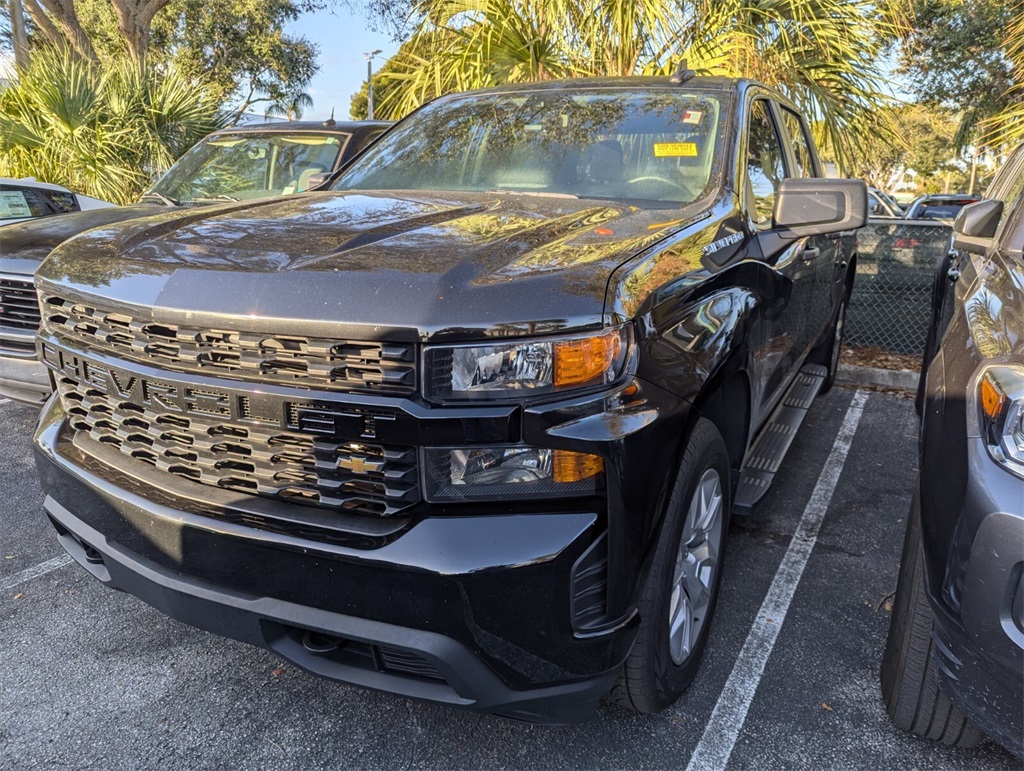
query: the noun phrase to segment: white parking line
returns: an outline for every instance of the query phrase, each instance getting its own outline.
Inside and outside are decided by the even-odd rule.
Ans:
[[[10,402],[12,400],[4,398],[0,398],[0,405],[2,405]]]
[[[65,554],[21,571],[0,580],[0,592],[6,592],[24,583],[70,564],[73,560],[70,556]]]
[[[699,742],[687,767],[687,771],[701,771],[725,768],[741,731],[754,696],[796,590],[813,549],[845,462],[868,397],[867,392],[857,391],[853,398],[835,441],[788,548]]]

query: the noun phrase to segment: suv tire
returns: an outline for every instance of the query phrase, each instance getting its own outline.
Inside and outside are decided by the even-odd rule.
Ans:
[[[609,697],[617,705],[642,713],[656,713],[675,702],[695,677],[707,640],[717,598],[731,509],[731,489],[727,448],[717,428],[708,420],[700,418],[692,431],[683,454],[681,466],[669,499],[660,537],[639,606],[641,625],[631,652]]]
[[[916,490],[909,514],[892,617],[881,670],[881,686],[887,712],[897,727],[928,740],[964,748],[974,747],[984,739],[984,733],[969,723],[940,689],[933,653],[932,629],[934,616],[924,589],[923,547],[921,537],[919,494]]]

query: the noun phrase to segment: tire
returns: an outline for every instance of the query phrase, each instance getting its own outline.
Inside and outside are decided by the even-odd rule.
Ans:
[[[965,748],[977,746],[984,738],[984,733],[969,723],[940,689],[937,670],[933,657],[932,629],[934,617],[924,587],[924,571],[919,498],[915,493],[908,520],[892,617],[881,670],[881,688],[887,712],[896,726],[917,736],[948,745]]]
[[[637,712],[656,713],[675,702],[693,680],[704,651],[717,599],[729,522],[731,491],[727,448],[715,425],[703,418],[698,420],[686,444],[681,465],[669,498],[661,532],[639,606],[641,622],[637,638],[616,684],[608,696],[613,703]]]
[[[818,346],[811,354],[808,359],[811,363],[818,364],[826,367],[827,373],[825,380],[819,392],[820,396],[827,393],[834,385],[838,371],[839,359],[841,352],[848,302],[847,292],[844,290],[831,335],[828,340]]]

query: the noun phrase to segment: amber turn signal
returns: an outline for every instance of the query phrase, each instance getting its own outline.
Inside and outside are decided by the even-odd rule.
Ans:
[[[573,483],[595,477],[604,471],[603,459],[599,456],[562,450],[555,450],[553,457],[553,480],[558,483]]]
[[[609,369],[618,361],[623,343],[617,332],[596,337],[565,340],[557,342],[555,347],[554,383],[555,387],[582,385],[601,380]]]
[[[989,418],[996,419],[1002,414],[1006,400],[1006,396],[993,381],[988,373],[981,379],[980,392],[982,409]]]

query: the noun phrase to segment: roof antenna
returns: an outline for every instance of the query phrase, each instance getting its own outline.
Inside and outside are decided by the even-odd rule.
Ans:
[[[330,118],[324,121],[322,125],[327,128],[331,128],[335,126],[336,122],[334,116],[335,108],[332,107],[332,110]]]
[[[696,71],[687,68],[687,61],[684,57],[680,62],[675,72],[670,78],[670,82],[674,84],[680,84],[696,76]]]

